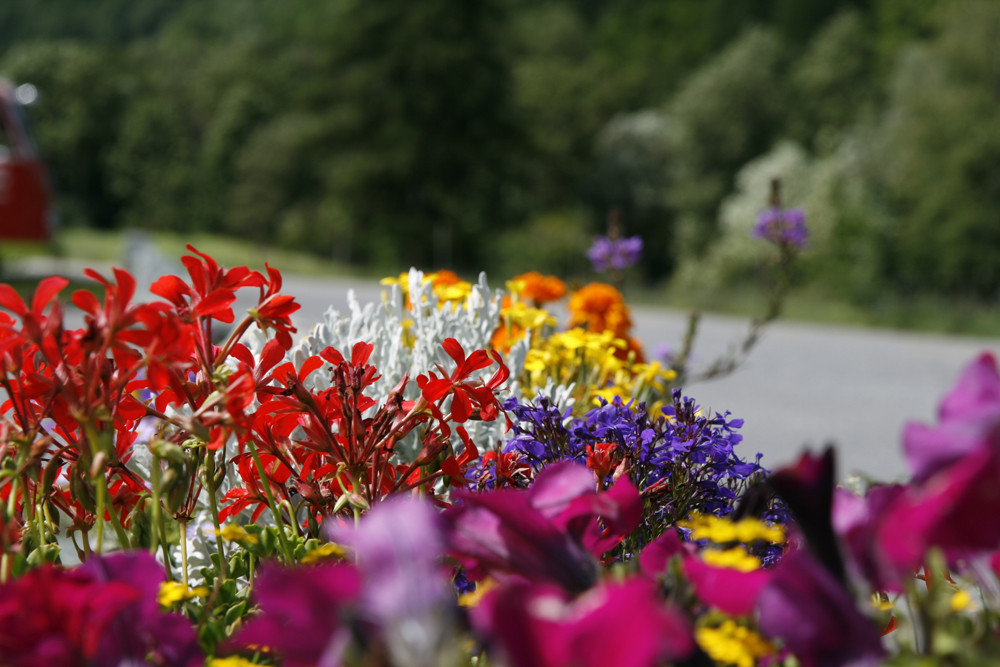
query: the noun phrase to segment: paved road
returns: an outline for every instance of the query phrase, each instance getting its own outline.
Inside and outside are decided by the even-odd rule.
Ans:
[[[729,411],[744,419],[744,454],[764,453],[764,464],[774,466],[793,460],[804,446],[820,447],[829,442],[838,444],[841,477],[856,471],[883,480],[905,475],[906,469],[900,450],[900,432],[906,420],[934,421],[939,399],[953,383],[962,367],[984,349],[1000,350],[1000,339],[976,339],[780,322],[769,328],[746,362],[730,376],[691,385],[684,391],[708,409]],[[285,277],[286,289],[304,305],[295,321],[302,332],[317,321],[329,305],[344,310],[347,290],[353,287],[363,302],[380,298],[381,286],[340,279],[310,279]],[[748,324],[745,319],[707,315],[702,321],[693,356],[694,366],[708,363],[742,338]],[[686,313],[662,309],[638,308],[634,310],[637,334],[649,350],[662,341],[677,347],[686,329]]]
[[[763,452],[765,465],[774,467],[793,460],[805,445],[819,447],[830,441],[839,445],[841,477],[856,471],[881,479],[891,479],[907,472],[900,451],[900,432],[906,420],[934,421],[938,400],[949,389],[962,367],[983,350],[1000,350],[1000,339],[976,339],[780,322],[770,327],[745,364],[726,378],[690,385],[684,391],[708,409],[729,411],[745,420],[743,451],[748,456]],[[285,276],[285,292],[295,295],[303,306],[294,320],[303,333],[331,306],[344,311],[348,289],[355,288],[362,302],[380,299],[381,287],[375,283],[345,279],[319,279]],[[677,346],[681,340],[687,323],[685,313],[661,309],[639,308],[634,311],[637,334],[649,350],[661,342]],[[694,351],[693,362],[706,364],[741,339],[748,322],[737,318],[705,316]]]

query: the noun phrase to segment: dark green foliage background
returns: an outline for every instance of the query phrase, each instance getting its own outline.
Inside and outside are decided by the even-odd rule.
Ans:
[[[813,249],[819,268],[807,276],[861,302],[883,289],[996,297],[1000,265],[1000,6],[987,0],[745,0],[420,0],[367,0],[199,2],[194,0],[8,0],[0,5],[0,76],[36,84],[43,95],[31,112],[37,138],[56,180],[63,225],[216,231],[393,272],[407,265],[510,272],[534,268],[581,276],[587,268],[577,257],[616,209],[628,234],[642,234],[648,245],[641,275],[648,283],[667,278],[681,261],[706,254],[718,240],[720,206],[744,166],[789,138],[820,160],[851,140],[865,146],[864,157],[842,186],[864,195],[835,205],[831,242]]]

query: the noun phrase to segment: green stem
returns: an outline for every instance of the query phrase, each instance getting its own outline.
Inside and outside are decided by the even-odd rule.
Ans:
[[[152,536],[150,548],[150,553],[155,556],[159,546],[160,529],[163,518],[163,514],[160,502],[160,481],[162,472],[161,467],[161,461],[159,457],[154,455],[151,466],[152,506],[151,514],[152,528]]]
[[[179,521],[180,527],[181,564],[182,572],[182,582],[186,589],[188,586],[188,574],[187,541],[187,522],[184,520]]]
[[[224,541],[221,535],[221,527],[218,516],[219,516],[218,504],[216,496],[215,479],[215,454],[211,451],[206,451],[204,467],[205,483],[209,496],[210,510],[215,531],[217,551],[220,559],[220,572],[219,581],[227,579],[227,567],[228,563],[225,551]]]
[[[287,540],[284,530],[282,515],[278,510],[273,494],[270,487],[270,482],[258,453],[256,446],[252,442],[248,442],[248,448],[254,460],[261,482],[269,508],[271,511],[276,524],[278,537],[283,554],[288,565],[292,564],[294,559],[291,548]]]

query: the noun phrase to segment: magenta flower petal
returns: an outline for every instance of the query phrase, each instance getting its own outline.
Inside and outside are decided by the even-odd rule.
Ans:
[[[334,667],[340,664],[342,654],[351,636],[343,618],[345,609],[354,603],[361,591],[361,577],[352,566],[340,564],[323,564],[312,567],[285,568],[277,565],[263,566],[254,584],[253,595],[261,610],[260,615],[249,621],[231,642],[236,646],[264,646],[276,651],[282,658],[284,667]]]
[[[568,592],[579,593],[591,587],[597,581],[598,567],[595,558],[614,546],[638,524],[642,508],[640,495],[628,479],[622,478],[608,491],[599,493],[595,490],[592,474],[583,466],[569,462],[550,466],[541,473],[532,488],[525,491],[506,489],[482,493],[454,493],[462,503],[447,510],[444,515],[449,524],[449,552],[474,576],[489,573],[502,576],[507,575],[557,584]]]
[[[494,641],[511,664],[527,667],[554,667],[573,664],[583,667],[644,667],[687,658],[695,649],[691,626],[679,612],[659,599],[656,587],[650,580],[640,578],[618,583],[605,583],[570,601],[564,592],[552,587],[522,584],[505,587],[488,595],[480,606],[472,611],[473,624],[480,634]]]
[[[733,569],[713,566],[696,557],[689,557],[684,560],[683,566],[685,575],[693,587],[698,598],[703,602],[731,615],[742,615],[751,613],[761,591],[770,582],[774,570],[762,569],[746,572]]]
[[[591,587],[597,580],[598,564],[585,548],[532,506],[528,495],[525,491],[502,490],[479,494],[454,494],[464,502],[445,511],[445,517],[449,523],[449,552],[474,576],[488,573],[494,576],[513,575],[535,581],[552,582],[571,592],[581,592]]]
[[[87,573],[61,570],[46,565],[0,587],[0,655],[6,667],[38,667],[42,665],[57,665],[69,667],[97,664],[102,666],[110,663],[95,661],[102,636],[114,619],[142,597],[140,591],[123,582],[97,582]]]
[[[991,353],[983,353],[964,369],[952,391],[943,400],[939,407],[939,417],[942,421],[956,419],[968,420],[996,415],[1000,408],[1000,375],[996,360]]]
[[[984,353],[965,368],[954,386],[939,405],[939,424],[932,426],[915,423],[908,424],[904,432],[903,443],[904,452],[916,480],[922,481],[986,443],[1000,446],[1000,379],[995,358],[990,354]]]
[[[887,561],[899,570],[911,570],[919,565],[930,547],[941,547],[951,559],[977,551],[988,551],[1000,547],[1000,521],[994,520],[1000,513],[1000,450],[991,446],[982,446],[955,463],[927,479],[922,485],[909,487],[889,507],[879,529],[878,539]]]
[[[887,510],[903,492],[905,487],[898,485],[876,485],[869,487],[865,497],[860,497],[840,488],[835,491],[832,517],[834,529],[841,539],[852,570],[869,582],[873,590],[900,590],[902,577],[909,573],[889,567],[881,551],[878,539],[878,533]]]
[[[693,552],[694,545],[684,542],[673,529],[669,529],[645,546],[639,557],[640,568],[645,575],[654,580],[667,569],[669,562],[673,557]]]
[[[797,551],[785,555],[775,568],[771,580],[760,592],[757,602],[760,629],[768,637],[782,639],[785,645],[799,660],[804,667],[838,667],[846,665],[856,667],[879,664],[884,654],[880,630],[866,617],[859,612],[848,593],[820,563],[808,551]]]
[[[203,665],[204,659],[193,625],[187,618],[179,614],[163,612],[160,608],[157,599],[159,588],[166,578],[163,566],[145,551],[131,551],[88,560],[78,569],[97,582],[125,583],[138,592],[139,598],[114,618],[102,634],[98,653],[93,664],[114,667],[124,664],[141,664],[152,655],[163,664],[179,667],[193,667]]]
[[[832,447],[827,447],[820,456],[809,452],[804,453],[795,464],[782,468],[770,476],[768,482],[784,502],[794,517],[814,556],[841,582],[845,582],[845,574],[837,540],[832,525],[832,511],[835,474],[835,454]]]

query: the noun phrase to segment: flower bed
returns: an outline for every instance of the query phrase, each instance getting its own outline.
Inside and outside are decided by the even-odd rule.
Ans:
[[[807,453],[793,466],[771,473],[741,451],[740,418],[706,413],[676,385],[687,369],[645,359],[619,291],[596,283],[569,293],[570,329],[560,330],[545,305],[568,295],[559,280],[537,274],[518,276],[502,292],[443,273],[388,279],[386,300],[329,315],[296,343],[290,317],[298,308],[276,269],[225,268],[193,249],[183,261],[188,275],[163,277],[150,287],[157,300],[136,304],[134,279],[122,270],[109,277],[87,272],[105,288],[103,301],[84,290],[71,296],[85,326],[64,329],[61,277],[42,280],[29,305],[9,286],[0,286],[3,406],[0,490],[0,665],[611,665],[707,664],[832,665],[943,661],[983,665],[1000,655],[997,638],[1000,458],[1000,374],[991,355],[974,360],[942,403],[939,425],[909,425],[903,443],[914,474],[906,484],[873,484],[853,492],[835,486],[834,452]],[[257,294],[257,303],[238,321],[232,307],[240,289]],[[786,265],[798,238],[777,238]]]

